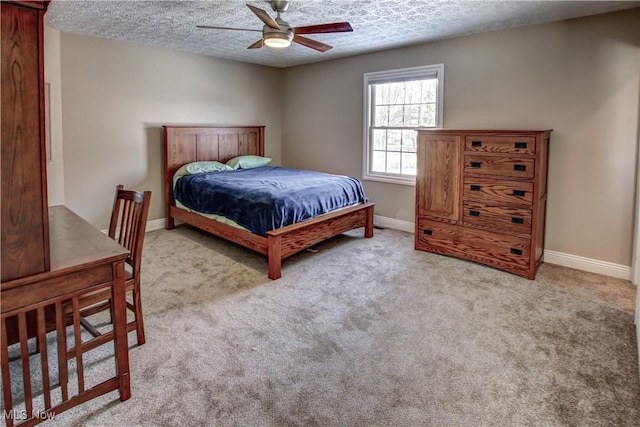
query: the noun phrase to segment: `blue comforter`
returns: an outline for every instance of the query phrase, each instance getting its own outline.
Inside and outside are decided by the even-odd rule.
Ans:
[[[277,167],[262,167],[232,171],[204,173],[184,176],[177,180],[174,190],[174,197],[185,206],[198,212],[225,216],[254,233],[265,236],[267,231],[303,221],[339,208],[367,201],[361,182],[355,178],[310,171]]]

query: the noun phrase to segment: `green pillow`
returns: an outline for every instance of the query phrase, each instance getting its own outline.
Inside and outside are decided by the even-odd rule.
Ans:
[[[195,162],[188,163],[179,168],[174,175],[173,179],[174,187],[178,178],[183,176],[192,174],[197,173],[201,173],[219,171],[232,171],[233,169],[229,166],[223,163],[215,161],[201,161]]]
[[[271,158],[254,155],[244,155],[231,158],[226,164],[235,170],[240,169],[256,168],[257,167],[265,166],[271,162]]]
[[[217,161],[199,161],[197,162],[193,162],[186,165],[186,171],[190,174],[213,172],[229,171],[234,169],[225,164]]]

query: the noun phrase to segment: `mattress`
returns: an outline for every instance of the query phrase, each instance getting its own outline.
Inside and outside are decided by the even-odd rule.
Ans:
[[[335,210],[367,201],[361,182],[357,179],[348,176],[280,167],[266,166],[262,167],[232,171],[202,173],[183,176],[175,180],[174,195],[177,202],[191,211],[210,216],[222,217],[226,223],[231,220],[234,225],[248,230],[259,235],[265,236],[267,231],[304,221]]]

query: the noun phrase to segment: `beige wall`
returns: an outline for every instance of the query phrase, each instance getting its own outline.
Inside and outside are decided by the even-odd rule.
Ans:
[[[49,115],[47,122],[49,133],[49,142],[47,166],[48,202],[50,206],[65,204],[64,191],[64,167],[62,129],[61,75],[60,56],[60,32],[45,26],[44,36],[45,76],[45,82],[49,84]]]
[[[116,184],[123,184],[128,188],[153,190],[149,220],[164,218],[162,124],[266,125],[266,153],[279,165],[281,158],[281,72],[276,69],[134,44],[61,33],[62,121],[64,160],[64,204],[101,229],[106,229]]]
[[[627,266],[631,265],[637,132],[638,122],[640,35],[640,8],[630,11],[482,34],[292,68],[284,71],[285,81],[283,144],[283,162],[285,166],[306,168],[362,176],[363,117],[363,73],[383,70],[441,63],[445,64],[444,127],[553,129],[551,142],[546,247],[550,250]],[[413,222],[414,187],[365,181],[366,193],[376,204],[377,215]]]

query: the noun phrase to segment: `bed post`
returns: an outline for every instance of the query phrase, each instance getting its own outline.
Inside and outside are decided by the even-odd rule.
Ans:
[[[165,200],[165,226],[166,230],[173,230],[175,227],[175,221],[171,214],[171,208],[174,204],[172,182],[174,170],[174,166],[171,162],[170,156],[172,153],[169,147],[169,140],[172,135],[172,131],[169,126],[163,126],[164,134],[163,154],[164,156],[164,171],[165,175],[164,178]]]
[[[173,230],[175,227],[175,222],[174,218],[170,216],[169,208],[168,210],[167,208],[167,213],[165,225],[165,229],[168,230]]]
[[[281,247],[282,239],[280,235],[267,235],[268,257],[268,277],[273,280],[281,278],[281,272],[282,256]]]
[[[374,206],[372,205],[366,209],[366,219],[364,237],[367,238],[372,238],[374,233],[373,231],[374,215]]]

